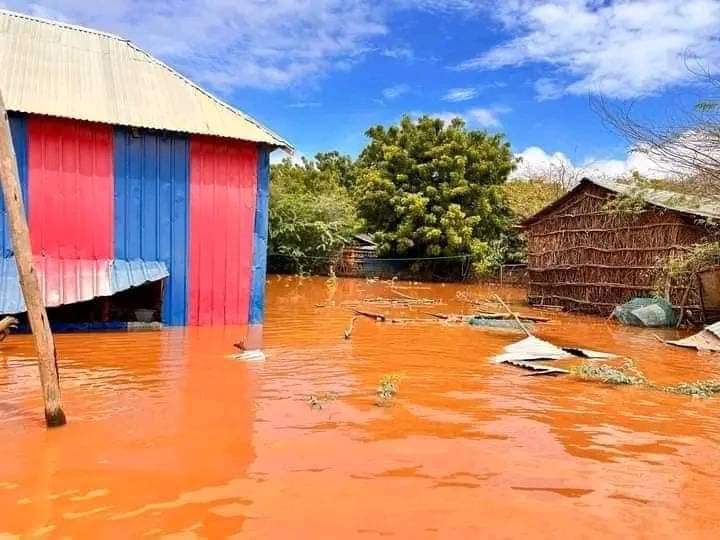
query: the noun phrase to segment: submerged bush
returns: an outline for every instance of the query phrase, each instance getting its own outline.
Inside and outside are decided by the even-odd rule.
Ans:
[[[619,368],[615,368],[604,364],[599,366],[588,364],[583,364],[570,368],[570,372],[574,375],[584,380],[591,380],[598,381],[609,384],[626,385],[638,385],[647,383],[647,378],[637,368],[632,361],[628,360]]]
[[[703,380],[692,382],[684,382],[669,386],[664,387],[663,391],[671,393],[685,395],[701,397],[709,397],[720,394],[720,380],[714,379],[716,380]]]
[[[380,380],[376,391],[377,397],[376,405],[381,406],[387,406],[398,391],[400,382],[402,377],[398,374],[388,374],[383,376]]]

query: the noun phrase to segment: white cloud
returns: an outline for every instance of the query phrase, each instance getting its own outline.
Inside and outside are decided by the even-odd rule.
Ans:
[[[446,101],[455,102],[460,102],[470,100],[475,98],[478,94],[478,90],[474,88],[454,88],[449,90],[443,97],[442,99]]]
[[[317,108],[323,105],[319,102],[313,101],[308,101],[306,102],[298,102],[292,103],[287,105],[288,108],[302,109],[309,108]]]
[[[487,129],[500,128],[502,124],[500,119],[501,115],[511,112],[511,109],[503,106],[494,106],[486,108],[478,107],[467,110],[463,112],[447,111],[443,111],[430,113],[422,112],[413,112],[409,115],[416,118],[425,115],[440,119],[446,122],[448,122],[455,118],[460,118],[465,121],[468,126],[472,128],[483,128]]]
[[[399,84],[391,87],[386,88],[382,90],[382,95],[385,100],[393,100],[401,96],[406,94],[410,91],[410,87],[406,84]]]
[[[478,107],[467,111],[466,115],[469,119],[469,123],[477,125],[484,128],[499,128],[501,125],[500,115],[510,112],[510,109],[503,107],[482,108]]]
[[[548,78],[540,78],[535,82],[534,87],[536,94],[536,96],[539,101],[543,101],[556,99],[562,96],[565,91],[561,82]]]
[[[291,162],[296,165],[300,165],[303,163],[302,159],[306,156],[302,152],[296,151],[291,151],[284,149],[280,149],[273,151],[270,155],[270,164],[278,164],[286,159],[290,159]]]
[[[636,152],[629,152],[624,160],[586,158],[580,163],[573,163],[569,157],[561,152],[549,153],[537,146],[531,146],[515,155],[521,158],[519,166],[512,174],[512,178],[522,178],[530,176],[545,174],[549,171],[562,169],[574,173],[578,180],[584,176],[612,179],[625,176],[635,171],[645,176],[652,177],[668,177],[667,169],[644,154]]]
[[[461,69],[495,69],[534,63],[547,64],[555,68],[550,77],[537,81],[536,88],[540,99],[551,99],[565,93],[578,95],[594,92],[617,98],[634,98],[653,94],[670,87],[689,83],[693,76],[687,68],[688,55],[701,65],[717,71],[720,65],[720,0],[617,0],[612,2],[595,0],[508,0],[494,5],[492,12],[516,37],[461,64]]]
[[[413,61],[415,58],[415,54],[412,48],[406,47],[390,47],[379,50],[379,53],[383,56],[394,59],[409,61]]]
[[[166,0],[162,2],[151,0],[115,0],[103,2],[88,2],[84,0],[39,0],[29,3],[19,0],[3,0],[7,8],[46,17],[57,18],[122,35],[199,81],[221,91],[228,91],[238,87],[279,88],[306,82],[331,70],[348,66],[368,51],[368,42],[386,33],[385,14],[372,3],[365,0],[324,0],[308,1],[286,0]]]

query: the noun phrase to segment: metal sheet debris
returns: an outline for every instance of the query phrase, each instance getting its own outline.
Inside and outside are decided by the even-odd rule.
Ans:
[[[542,360],[558,360],[576,357],[587,359],[610,359],[616,357],[612,354],[585,349],[574,348],[570,347],[564,348],[560,347],[531,335],[522,340],[504,347],[503,352],[490,359],[494,363],[507,363]]]
[[[669,341],[666,343],[677,346],[688,348],[694,348],[700,351],[720,352],[720,321],[709,326],[697,333],[684,339]]]

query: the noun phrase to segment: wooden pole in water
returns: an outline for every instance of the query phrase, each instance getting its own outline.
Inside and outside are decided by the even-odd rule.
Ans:
[[[29,231],[22,199],[19,177],[8,117],[1,91],[0,93],[0,178],[10,230],[11,239],[18,271],[19,279],[27,310],[29,320],[38,355],[40,376],[43,393],[46,423],[48,427],[63,426],[66,422],[66,418],[61,406],[59,380],[55,347],[44,304],[41,295],[37,276],[33,266]]]
[[[525,332],[528,337],[534,337],[533,335],[523,323],[517,314],[511,310],[509,306],[505,303],[499,295],[495,294],[494,295],[499,302],[514,319],[519,326]]]

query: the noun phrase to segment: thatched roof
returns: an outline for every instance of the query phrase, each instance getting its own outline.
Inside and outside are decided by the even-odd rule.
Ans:
[[[602,181],[583,178],[578,185],[564,195],[535,214],[527,218],[521,223],[522,227],[527,227],[561,207],[569,200],[589,185],[595,185],[613,194],[638,196],[643,198],[647,204],[666,210],[677,212],[688,216],[715,219],[720,219],[720,204],[698,197],[670,191],[643,187],[639,189],[635,185],[610,181]]]

